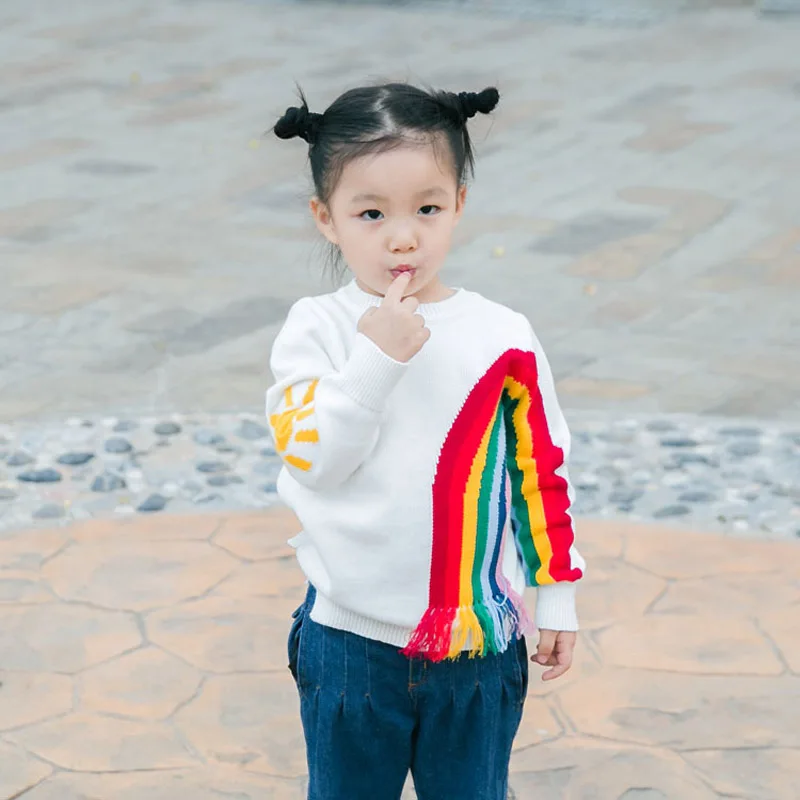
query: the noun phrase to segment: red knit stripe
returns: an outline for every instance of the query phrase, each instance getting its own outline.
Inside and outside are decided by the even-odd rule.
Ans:
[[[554,471],[564,464],[563,449],[554,444],[546,417],[543,399],[539,386],[537,361],[534,352],[512,351],[515,355],[509,363],[508,374],[527,387],[531,401],[527,422],[531,430],[539,489],[545,516],[547,533],[553,553],[548,572],[553,581],[576,581],[583,575],[580,569],[571,567],[570,548],[574,541],[572,520],[568,512],[570,504],[567,481]]]

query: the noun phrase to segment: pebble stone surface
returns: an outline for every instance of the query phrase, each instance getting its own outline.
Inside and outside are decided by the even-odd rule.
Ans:
[[[263,508],[277,503],[276,480],[281,467],[267,427],[254,416],[231,414],[129,419],[70,419],[59,425],[0,426],[0,532],[37,524],[124,515]],[[658,521],[712,531],[787,539],[800,538],[800,426],[686,416],[630,417],[611,419],[607,415],[576,411],[566,413],[572,430],[571,476],[576,490],[575,513],[583,517]]]

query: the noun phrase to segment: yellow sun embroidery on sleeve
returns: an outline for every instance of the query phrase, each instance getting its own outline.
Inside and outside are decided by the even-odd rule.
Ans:
[[[295,431],[295,425],[314,415],[314,397],[319,380],[312,380],[308,386],[299,405],[294,402],[292,387],[287,387],[284,393],[283,410],[270,416],[270,424],[274,432],[276,449],[282,456],[286,463],[304,471],[310,471],[313,465],[311,461],[288,452],[293,441],[299,443],[317,443],[319,439],[317,428],[300,428]]]

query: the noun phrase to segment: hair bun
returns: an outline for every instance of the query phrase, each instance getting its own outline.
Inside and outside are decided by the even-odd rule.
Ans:
[[[315,141],[322,115],[310,112],[305,102],[301,107],[289,107],[283,116],[278,120],[273,129],[276,136],[282,139],[290,139],[298,136],[310,144]]]
[[[462,92],[457,95],[458,104],[462,117],[464,121],[475,116],[478,113],[487,114],[494,110],[499,101],[499,91],[494,87],[489,87],[478,93],[472,92]]]

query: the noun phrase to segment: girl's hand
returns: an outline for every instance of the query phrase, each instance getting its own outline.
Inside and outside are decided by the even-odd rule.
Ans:
[[[559,677],[568,671],[572,665],[573,653],[577,638],[577,633],[570,631],[539,630],[540,635],[536,655],[530,657],[532,662],[552,668],[543,673],[542,680],[549,681]]]
[[[430,331],[425,325],[423,318],[415,313],[420,303],[413,297],[403,298],[403,294],[411,279],[408,273],[401,273],[391,284],[379,306],[368,309],[359,321],[358,330],[369,338],[387,355],[396,361],[405,363],[420,351],[430,337]]]

